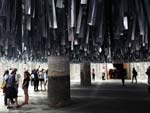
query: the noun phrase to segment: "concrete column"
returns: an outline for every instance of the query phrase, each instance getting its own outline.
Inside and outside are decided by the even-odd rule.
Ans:
[[[48,95],[49,105],[52,107],[63,107],[69,104],[70,102],[70,83],[69,68],[70,70],[69,63],[69,58],[64,56],[52,56],[48,58],[48,73],[49,77],[48,84]]]
[[[81,64],[81,71],[80,75],[81,81],[81,86],[91,86],[91,75],[90,68],[90,64]]]

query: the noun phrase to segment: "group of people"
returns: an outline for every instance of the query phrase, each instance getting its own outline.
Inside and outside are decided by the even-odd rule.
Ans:
[[[125,79],[127,75],[127,70],[123,68],[121,70],[120,68],[119,75],[121,75],[122,85],[125,86]],[[133,67],[132,72],[132,84],[134,83],[134,79],[136,84],[137,84],[137,79],[138,73],[135,68],[136,67]],[[147,69],[146,73],[148,77],[148,90],[150,93],[150,65]],[[92,79],[95,80],[95,71],[93,67],[92,72]],[[110,70],[109,73],[113,79],[114,74],[115,73],[112,73],[116,71]],[[102,78],[103,80],[103,75]]]
[[[127,76],[127,72],[126,69],[122,69],[121,73],[122,85],[125,86],[125,77]],[[137,85],[137,76],[138,74],[135,68],[136,67],[133,67],[132,72],[132,85],[134,82],[134,78],[136,82]]]
[[[138,73],[135,68],[136,67],[133,67],[132,72],[132,85],[134,82],[134,78],[136,82],[135,82],[137,85],[137,79]],[[150,65],[147,69],[146,73],[148,77],[148,89],[150,93]],[[124,84],[124,80],[123,81],[123,86]],[[122,79],[124,79],[124,78],[123,76]],[[126,76],[126,75],[125,74],[125,76]]]
[[[34,91],[39,91],[39,87],[38,89],[40,83],[41,90],[43,90],[43,86],[44,86],[44,90],[46,90],[46,88],[48,81],[48,70],[44,70],[44,69],[41,70],[37,69],[33,69],[31,73],[31,86],[35,85],[34,86]]]
[[[17,100],[18,94],[19,80],[20,76],[21,75],[17,74],[17,70],[16,68],[14,69],[7,70],[4,72],[3,79],[3,84],[6,84],[4,85],[3,86],[4,100],[4,104],[6,105],[8,109],[12,107],[11,104],[13,105],[13,104],[17,105],[14,107],[18,108],[20,105],[18,103],[18,98]],[[24,72],[24,77],[23,81],[22,86],[25,96],[24,103],[23,101],[22,105],[24,104],[28,104],[29,98],[28,93],[28,89],[30,78],[30,73],[27,71]],[[15,102],[14,100],[15,98]]]
[[[110,69],[109,72],[110,78],[115,78],[113,79],[121,77],[123,87],[124,85],[125,87],[125,79],[127,76],[127,70],[124,68],[120,68],[119,70],[115,69]],[[137,84],[137,72],[134,67],[132,70],[132,82],[133,84],[135,78],[136,82]]]
[[[44,84],[44,88],[46,91],[46,87],[48,80],[48,70],[43,71],[45,70],[44,69],[40,70],[38,69],[34,69],[31,74],[28,70],[26,70],[24,71],[24,75],[22,83],[22,88],[24,92],[24,101],[23,103],[19,105],[18,102],[18,98],[17,100],[18,94],[19,82],[19,78],[22,76],[19,74],[17,74],[17,70],[16,68],[14,69],[6,70],[3,75],[3,84],[2,82],[3,86],[1,88],[3,89],[4,97],[4,103],[7,107],[8,109],[13,107],[15,105],[16,108],[20,107],[20,105],[24,105],[29,103],[29,98],[28,89],[30,80],[31,80],[31,84],[34,84],[34,91],[38,91],[39,80],[41,84],[41,90],[42,88],[42,84]]]
[[[92,80],[95,81],[95,69],[93,67],[92,71],[91,76],[92,74]],[[102,72],[102,80],[105,80],[105,72]]]

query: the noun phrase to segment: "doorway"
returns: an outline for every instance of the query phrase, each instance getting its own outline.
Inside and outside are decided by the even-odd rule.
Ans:
[[[113,72],[114,70],[114,78],[112,79],[120,79],[121,77],[120,73],[124,67],[124,65],[122,64],[113,64],[114,68]]]
[[[126,69],[127,75],[128,77],[129,69],[129,64],[124,63],[126,64],[121,63],[123,64],[111,64],[111,66],[106,66],[108,67],[107,70],[108,74],[107,72],[107,78],[110,79],[120,79],[121,78],[121,74],[120,74],[123,69]],[[109,65],[110,65],[110,64],[109,63]]]

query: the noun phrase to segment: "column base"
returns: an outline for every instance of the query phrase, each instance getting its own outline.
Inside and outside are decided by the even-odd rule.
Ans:
[[[70,77],[68,76],[55,76],[57,77],[52,76],[50,78],[49,76],[48,87],[48,94],[49,106],[51,107],[58,108],[68,106],[70,104],[71,104],[70,89]]]
[[[55,103],[53,103],[49,102],[49,107],[56,108],[61,108],[71,105],[71,101],[70,100],[68,101],[62,101]]]

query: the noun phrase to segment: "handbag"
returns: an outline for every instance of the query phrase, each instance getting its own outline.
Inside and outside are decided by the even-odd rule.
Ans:
[[[0,88],[3,89],[6,87],[6,81],[3,81]]]

